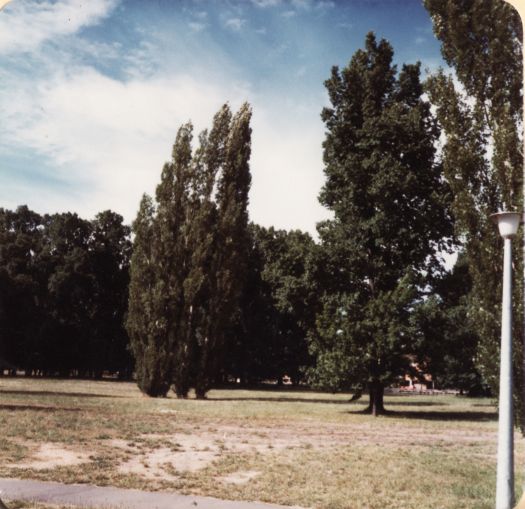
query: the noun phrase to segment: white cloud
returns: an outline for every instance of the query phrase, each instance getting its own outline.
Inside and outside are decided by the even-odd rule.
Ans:
[[[301,114],[293,110],[270,110],[256,103],[254,105],[253,130],[253,147],[251,164],[253,177],[252,190],[250,197],[250,211],[252,220],[266,226],[273,226],[286,229],[301,229],[315,235],[315,225],[319,220],[331,217],[331,213],[322,207],[316,199],[324,181],[322,155],[323,126],[317,112]],[[286,121],[287,117],[295,120]]]
[[[224,26],[234,31],[240,31],[243,27],[245,25],[246,21],[245,19],[237,18],[230,18],[225,21]]]
[[[291,10],[287,10],[282,13],[281,16],[285,18],[290,18],[296,16],[296,11]]]
[[[31,2],[24,0],[18,0],[9,4],[0,14],[0,53],[25,52],[35,50],[45,41],[59,37],[73,34],[83,27],[97,23],[111,12],[117,3],[113,0],[90,0],[82,3],[78,0],[64,0],[54,3],[44,1],[39,3]]]
[[[261,8],[273,7],[281,3],[281,0],[251,0],[254,5]]]
[[[329,0],[321,0],[316,4],[316,8],[319,9],[323,10],[324,9],[330,9],[335,8],[335,4],[333,1]]]
[[[194,32],[200,32],[204,30],[207,26],[205,23],[199,22],[194,22],[189,22],[188,25],[191,31],[192,30]]]
[[[110,208],[122,214],[129,223],[134,218],[142,192],[153,193],[158,182],[163,163],[170,158],[172,144],[179,126],[190,119],[195,123],[195,134],[210,125],[213,115],[226,100],[235,109],[247,98],[253,105],[252,189],[250,195],[250,217],[256,222],[281,228],[301,228],[315,234],[315,223],[330,214],[317,203],[317,195],[323,182],[321,145],[324,130],[317,111],[305,112],[296,104],[280,104],[265,95],[255,95],[248,85],[235,81],[231,72],[223,72],[229,63],[221,60],[220,72],[203,59],[200,70],[165,64],[154,39],[143,39],[131,52],[114,43],[103,43],[70,36],[67,45],[57,45],[13,58],[17,66],[0,68],[0,108],[2,115],[0,126],[0,161],[9,161],[9,154],[25,154],[39,172],[40,182],[27,176],[34,175],[30,166],[22,174],[8,173],[7,162],[0,183],[0,202],[9,208],[23,203],[40,212],[75,211],[84,217],[92,217],[99,211]],[[118,59],[125,78],[120,80],[88,66],[69,52],[70,48],[111,59]],[[57,33],[56,28],[40,35],[38,44]],[[239,17],[228,28],[242,27],[245,21]],[[27,67],[40,69],[27,75]],[[197,22],[205,17],[193,18]]]
[[[195,11],[197,12],[193,12],[193,16],[198,19],[205,20],[203,19],[207,19],[208,15],[207,11]]]
[[[312,4],[312,0],[291,0],[292,5],[297,8],[301,9],[308,10],[311,8]]]
[[[54,171],[49,177],[63,182],[68,190],[60,192],[52,188],[37,191],[38,184],[23,184],[16,180],[0,190],[0,199],[7,207],[25,203],[41,212],[72,210],[85,217],[92,217],[99,211],[110,208],[124,215],[127,221],[134,219],[142,192],[153,193],[164,162],[169,159],[177,128],[191,118],[195,126],[195,134],[210,125],[213,115],[226,100],[230,99],[232,108],[238,108],[242,100],[247,99],[253,104],[253,147],[251,164],[253,181],[250,197],[250,217],[260,224],[282,228],[299,228],[315,233],[315,222],[330,215],[316,201],[323,181],[321,144],[323,137],[323,127],[317,112],[303,112],[291,105],[269,106],[273,101],[253,95],[247,88],[235,88],[234,84],[217,84],[214,80],[173,74],[146,78],[134,78],[125,83],[109,78],[87,66],[58,74],[35,89],[28,83],[11,92],[8,98],[0,96],[0,103],[6,111],[5,121],[0,127],[0,140],[40,155]]]
[[[0,132],[3,141],[33,150],[49,159],[57,172],[53,177],[80,184],[86,199],[84,203],[74,200],[70,207],[89,216],[104,208],[115,208],[129,219],[133,217],[141,194],[145,191],[151,192],[158,179],[163,162],[168,159],[177,127],[191,118],[199,129],[206,127],[215,112],[234,90],[225,90],[185,76],[176,76],[148,79],[133,79],[126,83],[109,78],[90,68],[78,68],[66,75],[58,75],[33,91],[30,86],[13,93],[3,106],[8,110]]]

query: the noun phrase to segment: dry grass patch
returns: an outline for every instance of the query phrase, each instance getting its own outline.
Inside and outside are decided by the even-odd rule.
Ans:
[[[299,391],[212,391],[207,401],[147,398],[141,395],[133,383],[15,379],[0,379],[0,426],[5,430],[0,450],[0,476],[87,483],[154,490],[173,489],[184,493],[232,499],[256,500],[307,507],[338,509],[413,508],[429,507],[443,509],[480,509],[492,507],[495,475],[496,417],[492,402],[447,396],[420,397],[416,396],[386,397],[386,406],[393,414],[375,419],[360,412],[366,402],[348,404],[348,396]],[[523,464],[523,443],[516,437],[518,449],[517,465]],[[47,461],[43,451],[56,452]]]

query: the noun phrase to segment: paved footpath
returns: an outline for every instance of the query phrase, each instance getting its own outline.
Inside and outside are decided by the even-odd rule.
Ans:
[[[19,500],[78,506],[86,508],[109,509],[285,509],[293,509],[289,506],[282,506],[258,502],[226,501],[207,497],[189,496],[168,492],[150,492],[109,487],[100,487],[84,484],[64,484],[52,482],[0,478],[0,491],[2,500],[8,504],[8,500]]]

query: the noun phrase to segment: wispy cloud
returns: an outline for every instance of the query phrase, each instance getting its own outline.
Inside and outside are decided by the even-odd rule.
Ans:
[[[323,10],[326,9],[330,9],[335,8],[335,2],[330,0],[322,0],[318,2],[317,1],[316,8],[319,9]]]
[[[414,39],[414,42],[416,45],[420,45],[425,43],[427,39],[425,37],[421,37],[419,36]]]
[[[296,11],[292,10],[289,10],[282,12],[281,16],[285,18],[290,18],[296,16]]]
[[[291,4],[295,7],[301,9],[307,10],[311,8],[312,6],[312,0],[291,0]]]
[[[83,3],[73,0],[64,0],[53,3],[44,1],[39,3],[30,2],[26,0],[18,0],[7,5],[0,15],[0,53],[4,54],[18,52],[25,52],[35,50],[44,42],[59,37],[73,34],[85,26],[93,25],[110,14],[117,2],[113,0],[90,0]]]
[[[322,184],[322,152],[323,126],[318,113],[323,101],[296,95],[287,104],[281,92],[273,95],[249,83],[250,78],[225,48],[204,45],[207,37],[188,37],[189,31],[228,29],[245,35],[249,29],[260,34],[266,33],[265,22],[250,17],[245,5],[221,12],[210,7],[208,14],[202,2],[191,6],[198,11],[183,11],[165,33],[157,26],[140,22],[121,38],[115,39],[96,30],[87,32],[80,29],[102,22],[116,8],[115,0],[91,0],[70,24],[56,23],[45,13],[66,11],[76,5],[72,0],[33,2],[16,0],[7,11],[0,13],[0,52],[9,53],[0,66],[0,150],[3,171],[0,175],[0,203],[10,208],[24,202],[42,212],[73,210],[88,218],[106,208],[115,209],[129,221],[135,216],[141,193],[154,191],[164,161],[169,159],[177,127],[191,118],[197,131],[209,126],[212,116],[226,100],[236,109],[244,99],[253,104],[252,187],[250,194],[250,216],[257,223],[285,228],[300,228],[314,232],[314,223],[330,214],[318,204],[316,197]],[[272,15],[296,16],[309,12],[317,17],[323,14],[313,9],[322,2],[298,2],[271,0],[253,0],[252,10],[276,7]],[[266,49],[276,55],[292,53],[293,43],[284,38]],[[297,61],[286,68],[300,77],[312,71],[312,63]],[[24,25],[34,23],[35,32],[28,43]],[[3,16],[8,13],[13,24],[7,24]],[[38,171],[45,182],[35,182]],[[268,33],[273,35],[274,26],[268,23]],[[261,43],[273,38],[256,37]],[[22,37],[19,47],[12,42]],[[312,111],[300,110],[306,104]]]
[[[230,18],[225,21],[224,26],[234,31],[240,31],[246,23],[245,19],[234,17],[236,18]]]
[[[200,32],[204,30],[207,26],[207,24],[205,23],[194,21],[190,22],[189,21],[188,25],[191,31],[194,32]]]
[[[281,0],[251,0],[254,5],[260,8],[264,8],[271,7],[281,4]]]
[[[198,19],[203,20],[207,19],[208,15],[207,11],[194,11],[193,14],[194,17]]]
[[[5,116],[0,129],[0,138],[11,146],[34,151],[46,159],[55,170],[55,178],[75,182],[83,188],[82,199],[76,197],[74,206],[80,212],[89,215],[104,208],[115,207],[129,219],[133,217],[141,194],[145,191],[152,192],[164,160],[168,159],[177,126],[191,118],[199,129],[205,127],[214,113],[230,95],[240,93],[187,76],[167,75],[150,78],[135,78],[123,83],[88,67],[78,67],[67,71],[61,71],[34,90],[27,81],[7,102],[0,97]]]

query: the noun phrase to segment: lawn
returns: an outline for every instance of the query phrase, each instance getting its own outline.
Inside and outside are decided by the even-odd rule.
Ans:
[[[348,403],[348,395],[288,390],[219,390],[210,392],[208,400],[152,399],[142,396],[133,383],[0,378],[0,476],[86,483],[153,490],[175,490],[182,493],[330,509],[422,509],[474,509],[493,508],[494,500],[497,421],[494,405],[487,399],[470,399],[454,396],[386,396],[386,407],[393,412],[387,416],[375,418],[360,413],[366,401]],[[516,434],[518,482],[520,486],[524,456],[523,439]]]

